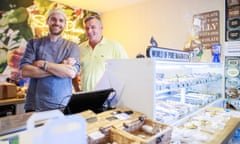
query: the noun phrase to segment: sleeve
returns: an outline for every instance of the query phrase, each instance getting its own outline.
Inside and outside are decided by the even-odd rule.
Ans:
[[[73,43],[73,47],[70,55],[72,55],[69,57],[72,57],[76,59],[76,63],[73,65],[76,71],[76,73],[80,71],[80,54],[78,45],[75,43]]]
[[[33,40],[30,40],[27,44],[25,51],[22,58],[20,62],[20,69],[22,69],[22,67],[26,64],[32,64],[32,62],[36,59],[36,55],[35,53]]]

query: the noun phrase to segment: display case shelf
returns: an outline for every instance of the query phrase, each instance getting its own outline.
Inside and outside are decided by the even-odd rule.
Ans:
[[[151,58],[147,58],[145,59],[116,59],[107,61],[106,68],[107,72],[115,77],[124,84],[124,87],[119,101],[118,106],[125,106],[144,113],[153,119],[168,124],[173,124],[194,112],[210,105],[222,98],[223,98],[223,67],[221,63],[201,63],[179,62],[169,62]]]

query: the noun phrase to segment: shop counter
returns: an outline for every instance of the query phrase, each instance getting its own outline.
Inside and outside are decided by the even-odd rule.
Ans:
[[[240,124],[239,125],[240,121],[240,118],[231,118],[226,124],[223,130],[220,130],[218,131],[214,134],[212,140],[207,144],[223,144],[228,143],[228,141],[232,138],[234,133],[239,126]]]
[[[22,131],[26,129],[26,123],[28,119],[32,114],[33,113],[23,113],[25,114],[20,114],[8,116],[0,118],[0,138],[2,134],[3,135],[7,135],[8,134],[17,132]]]
[[[25,112],[24,110],[24,106],[25,98],[12,98],[10,99],[1,99],[0,102],[0,117],[4,116],[17,114],[21,114]]]
[[[28,119],[32,114],[33,113],[26,113],[22,114],[16,115],[0,118],[0,137],[9,134],[21,131],[26,129],[26,123]],[[209,144],[228,143],[229,141],[233,136],[235,131],[239,128],[240,124],[240,118],[236,117],[231,117],[225,124],[224,128],[213,133],[210,139],[209,139],[205,142],[202,143],[205,144]],[[97,130],[105,125],[108,125],[107,121],[110,114],[111,116],[112,112],[112,111],[96,114],[90,111],[85,111],[87,112],[78,113],[81,115],[86,119],[88,123],[87,124],[88,131],[87,132],[88,134],[94,131],[95,130]],[[92,118],[94,118],[97,117],[97,119],[95,120],[101,120],[101,123],[100,123],[96,121],[96,123],[98,124],[93,127],[94,121],[88,121]],[[120,125],[119,120],[114,120],[118,123],[115,123],[113,119],[108,123],[116,125],[114,124]]]
[[[4,99],[0,100],[0,106],[2,106],[12,104],[21,104],[25,102],[25,98],[12,98],[10,99]]]

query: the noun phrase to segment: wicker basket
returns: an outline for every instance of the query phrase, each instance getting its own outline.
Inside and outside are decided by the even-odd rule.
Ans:
[[[110,129],[112,129],[112,125],[108,124],[105,124],[100,122],[95,128],[91,129],[88,130],[88,144],[105,144],[109,142],[110,142]]]
[[[153,121],[149,119],[142,113],[135,111],[130,110],[132,109],[126,108],[116,108],[118,109],[111,110],[96,114],[91,111],[86,111],[81,113],[88,122],[87,127],[88,140],[88,144],[109,144],[113,143],[122,144],[166,144],[170,143],[172,130],[170,126]],[[130,112],[130,117],[126,119],[122,119],[114,118],[117,114],[127,113]],[[154,128],[150,130],[145,128],[146,126]]]
[[[88,136],[88,143],[91,144],[104,144],[108,143],[112,141],[110,135],[111,137],[111,131],[112,127],[122,127],[124,123],[129,123],[136,120],[137,119],[139,119],[139,117],[143,117],[146,118],[146,116],[142,113],[134,111],[128,108],[122,107],[123,108],[119,108],[103,112],[96,115],[94,115],[90,114],[91,117],[84,116],[88,119],[96,118],[97,119],[93,122],[88,122],[87,130]],[[117,114],[123,113],[125,112],[133,112],[130,114],[130,118],[129,118],[125,120],[121,120],[113,117]],[[89,112],[85,112],[85,116],[87,114],[91,112],[87,111]]]
[[[172,127],[171,127],[167,125],[156,122],[149,119],[145,119],[147,120],[140,120],[133,122],[130,124],[123,124],[125,125],[121,128],[115,128],[113,127],[110,131],[110,138],[109,138],[111,142],[115,142],[119,144],[169,144],[171,140]],[[156,129],[156,131],[151,133],[150,132],[143,129],[143,126],[147,126],[146,125],[157,128]]]
[[[122,108],[118,108],[113,110],[103,112],[98,114],[97,116],[99,121],[103,122],[104,121],[106,122],[104,123],[110,124],[116,127],[120,127],[124,124],[123,123],[134,121],[134,120],[139,118],[140,117],[146,118],[146,115],[140,112],[131,110],[131,109],[124,107],[120,107]],[[132,114],[129,114],[129,118],[125,119],[120,119],[114,118],[116,119],[112,118],[115,117],[119,114],[127,113],[129,112]]]

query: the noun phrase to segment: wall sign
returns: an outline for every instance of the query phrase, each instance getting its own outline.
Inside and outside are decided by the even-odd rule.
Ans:
[[[204,47],[208,49],[212,47],[212,44],[220,43],[220,28],[219,15],[219,11],[210,11],[212,12],[207,12],[194,15],[193,18],[193,24],[197,31],[197,34]]]
[[[240,1],[238,0],[226,0],[225,11],[225,41],[232,41],[230,42],[236,41],[240,41]]]
[[[173,49],[159,47],[155,47],[152,46],[148,47],[146,52],[147,56],[148,57],[152,58],[156,58],[163,61],[167,61],[184,62],[189,62],[190,60],[190,53],[186,51],[177,50]]]

